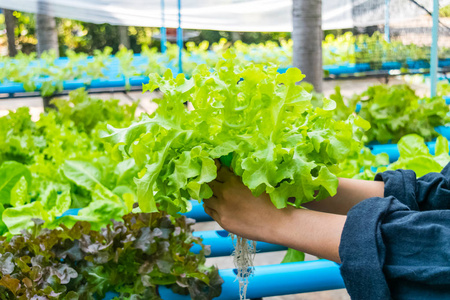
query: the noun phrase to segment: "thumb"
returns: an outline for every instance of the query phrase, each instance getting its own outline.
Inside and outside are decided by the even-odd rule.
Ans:
[[[235,174],[227,167],[222,165],[220,168],[218,168],[216,180],[222,183],[223,183],[229,180]]]

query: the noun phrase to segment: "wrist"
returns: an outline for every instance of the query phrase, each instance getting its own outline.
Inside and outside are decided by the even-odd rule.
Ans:
[[[317,212],[306,209],[298,209],[292,207],[281,210],[280,215],[275,222],[277,223],[271,230],[268,242],[281,245],[324,258],[339,262],[339,247],[342,231],[346,220],[345,216],[331,214],[327,213]]]
[[[299,211],[304,209],[297,209],[291,206],[287,206],[289,207],[282,209],[278,209],[271,219],[267,224],[267,228],[264,241],[265,242],[282,245],[286,245],[286,243],[290,238],[290,232],[292,232],[292,227],[295,222],[295,218],[300,216],[298,216]]]

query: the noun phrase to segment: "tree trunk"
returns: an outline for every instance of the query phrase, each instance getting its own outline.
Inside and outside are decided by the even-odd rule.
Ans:
[[[50,50],[54,50],[59,57],[58,39],[56,27],[56,21],[52,16],[40,14],[36,14],[36,28],[38,43],[38,48],[37,46],[39,56],[45,51]]]
[[[231,38],[233,43],[239,40],[241,40],[241,34],[238,32],[231,32]]]
[[[10,57],[14,57],[17,53],[16,47],[15,44],[15,26],[16,20],[14,16],[13,15],[13,11],[5,9],[4,8],[4,12],[6,27],[6,32],[8,44],[8,49],[9,55]]]
[[[43,102],[44,110],[52,109],[56,109],[56,106],[52,103],[50,103],[51,101],[54,97],[55,96],[44,96],[43,98],[42,96]]]
[[[322,68],[322,15],[322,0],[293,0],[293,30],[292,34],[293,46],[293,66],[299,68],[306,76],[304,80],[314,85],[315,90],[318,92],[322,92],[323,69]]]
[[[128,49],[130,49],[130,41],[128,33],[128,27],[126,26],[119,26],[119,40],[121,45]]]

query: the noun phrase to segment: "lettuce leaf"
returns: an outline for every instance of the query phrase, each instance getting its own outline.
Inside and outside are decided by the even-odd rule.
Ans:
[[[16,193],[13,200],[17,202],[17,197],[23,197],[23,193],[27,194],[27,187],[31,182],[31,174],[27,167],[20,163],[13,161],[7,161],[0,165],[0,204],[10,204],[12,191],[16,192],[19,189],[24,189],[23,185],[26,185],[25,191],[19,191],[22,195],[20,196]]]
[[[448,116],[449,108],[442,97],[422,98],[416,95],[414,90],[406,84],[392,86],[380,85],[369,87],[368,90],[359,95],[355,96],[350,102],[350,107],[354,107],[357,103],[361,103],[361,109],[358,114],[370,123],[372,127],[366,133],[366,142],[377,141],[381,143],[385,143],[389,142],[396,143],[404,136],[408,134],[417,134],[423,137],[427,142],[439,135],[433,128],[444,125],[450,121],[450,117]]]
[[[422,137],[415,134],[411,134],[401,138],[398,144],[400,155],[399,160],[388,166],[387,170],[406,169],[413,170],[416,174],[418,178],[430,172],[440,172],[450,161],[448,140],[440,135],[437,139],[435,146],[435,155],[430,154],[429,150]]]

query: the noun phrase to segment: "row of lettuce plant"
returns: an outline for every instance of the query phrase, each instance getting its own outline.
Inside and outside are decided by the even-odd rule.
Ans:
[[[389,164],[389,158],[386,153],[382,153],[375,155],[371,153],[369,148],[364,148],[358,153],[354,153],[347,158],[340,166],[341,170],[339,177],[369,180],[373,180],[376,173],[389,170],[406,169],[413,170],[418,178],[431,172],[439,172],[450,162],[449,147],[448,140],[442,136],[437,137],[433,155],[422,137],[416,134],[408,134],[400,139],[397,145],[400,153],[399,159],[396,162]]]
[[[134,120],[137,103],[127,106],[120,105],[118,100],[105,101],[88,97],[86,91],[78,90],[71,93],[69,100],[58,99],[53,101],[58,110],[51,110],[41,116],[37,122],[33,122],[27,108],[21,108],[0,118],[0,204],[1,215],[0,230],[3,235],[0,239],[0,299],[102,299],[107,292],[113,290],[119,293],[121,299],[159,299],[157,285],[168,285],[175,293],[190,294],[193,299],[210,299],[220,294],[222,281],[215,267],[205,267],[205,250],[200,239],[192,235],[192,221],[184,217],[170,216],[163,212],[153,213],[142,213],[135,203],[136,189],[133,178],[137,176],[138,170],[133,160],[124,160],[120,162],[111,158],[108,145],[99,138],[99,131],[106,129],[106,123],[116,126],[130,126]],[[189,251],[194,242],[203,248],[198,255]],[[62,216],[70,208],[80,208],[79,214]]]
[[[364,143],[368,145],[375,143],[396,143],[404,136],[408,134],[417,134],[423,137],[426,141],[430,141],[436,138],[439,134],[435,129],[441,126],[447,125],[450,121],[449,108],[444,98],[440,96],[432,97],[420,97],[408,84],[401,84],[397,85],[377,85],[371,86],[366,90],[347,99],[341,94],[340,87],[336,85],[334,93],[328,97],[336,102],[337,108],[334,116],[336,120],[344,120],[350,115],[355,113],[367,121],[371,124],[371,128],[365,132],[363,139]],[[306,83],[302,85],[309,91],[313,93],[313,105],[321,107],[324,96],[314,92],[313,87]]]
[[[323,44],[323,61],[324,65],[337,65],[349,63],[369,63],[373,69],[381,69],[383,63],[400,62],[406,68],[407,62],[418,61],[429,61],[430,57],[430,47],[425,45],[405,44],[398,40],[393,39],[389,43],[385,39],[384,35],[378,31],[371,35],[363,34],[355,35],[351,32],[347,32],[342,35],[336,35],[330,34],[325,37]],[[450,58],[450,49],[445,47],[439,47],[439,59],[444,60]]]
[[[0,57],[0,83],[23,83],[24,91],[34,91],[39,90],[43,96],[50,96],[63,90],[65,81],[77,80],[88,86],[95,80],[107,78],[111,79],[125,77],[125,88],[130,88],[130,79],[134,76],[146,76],[151,73],[163,74],[167,68],[178,69],[178,51],[176,44],[168,44],[167,52],[163,55],[155,48],[150,49],[146,46],[143,46],[140,56],[135,56],[132,51],[123,48],[111,57],[112,48],[107,47],[102,51],[95,51],[94,56],[89,58],[86,54],[67,51],[67,59],[56,60],[55,52],[44,53],[38,61],[35,53],[28,55],[20,53],[13,59],[6,57]],[[324,65],[344,65],[357,63],[368,64],[372,70],[383,68],[382,64],[395,62],[400,64],[394,68],[419,68],[410,61],[429,61],[429,47],[403,44],[399,41],[386,42],[382,34],[377,32],[371,36],[367,35],[355,35],[348,32],[340,36],[328,35],[323,42],[323,57]],[[269,42],[258,44],[246,44],[239,41],[232,43],[224,39],[210,45],[206,40],[197,45],[192,42],[186,43],[186,48],[183,52],[183,71],[189,77],[198,64],[206,64],[210,67],[214,67],[225,52],[229,49],[234,49],[236,56],[236,64],[243,66],[249,63],[268,64],[274,64],[282,69],[290,66],[292,61],[292,41]],[[440,58],[450,58],[448,49],[440,48]]]

